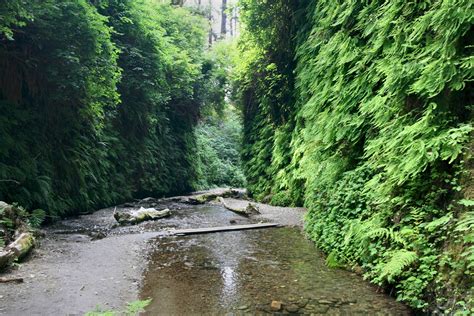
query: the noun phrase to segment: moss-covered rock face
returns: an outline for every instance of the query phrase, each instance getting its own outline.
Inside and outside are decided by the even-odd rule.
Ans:
[[[474,17],[471,2],[466,0],[416,2],[394,1],[346,2],[277,0],[270,7],[257,0],[242,0],[242,20],[247,26],[242,39],[242,55],[237,80],[245,119],[243,159],[250,192],[257,198],[272,196],[272,203],[296,204],[303,203],[308,207],[306,230],[319,246],[342,264],[361,267],[371,282],[395,288],[398,298],[417,308],[447,312],[474,309],[470,290],[473,286],[472,225],[472,200],[462,196],[463,185],[460,180],[467,169],[467,145],[472,137],[472,38],[470,34]],[[444,288],[450,276],[459,281],[459,287]]]

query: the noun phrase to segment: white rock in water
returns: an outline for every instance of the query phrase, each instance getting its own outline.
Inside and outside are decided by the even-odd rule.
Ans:
[[[154,220],[172,215],[170,209],[166,209],[159,211],[153,208],[146,208],[141,207],[139,210],[135,210],[128,212],[118,212],[114,213],[114,218],[121,224],[136,224],[145,221],[150,220]]]

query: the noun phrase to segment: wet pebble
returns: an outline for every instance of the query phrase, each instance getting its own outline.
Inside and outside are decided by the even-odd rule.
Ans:
[[[295,304],[289,304],[289,305],[285,307],[286,311],[290,312],[291,313],[295,313],[299,311],[299,307]]]
[[[296,304],[301,308],[302,308],[306,307],[307,303],[308,305],[309,299],[307,298],[300,298],[300,299],[296,301]]]
[[[273,311],[277,311],[281,310],[282,304],[282,302],[278,301],[272,301],[271,304],[271,310]]]

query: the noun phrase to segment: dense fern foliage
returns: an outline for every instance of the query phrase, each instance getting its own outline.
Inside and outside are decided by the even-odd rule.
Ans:
[[[237,56],[236,43],[232,41],[221,41],[214,44],[210,50],[206,52],[203,67],[202,84],[198,93],[201,104],[200,121],[195,130],[196,144],[194,164],[196,173],[196,179],[193,185],[198,190],[209,188],[229,186],[243,188],[246,183],[242,169],[241,156],[241,140],[242,128],[240,112],[231,101],[232,95],[231,79],[233,75]]]
[[[243,152],[244,168],[248,183],[248,188],[256,197],[261,199],[272,192],[279,194],[288,184],[285,177],[285,169],[291,162],[291,151],[289,147],[291,132],[294,128],[295,112],[293,92],[294,80],[294,62],[295,46],[293,38],[297,29],[296,24],[298,17],[293,14],[297,6],[297,1],[288,0],[262,4],[258,1],[241,1],[242,11],[242,19],[247,28],[240,41],[241,57],[236,67],[236,78],[242,106],[244,127]]]
[[[57,1],[14,0],[3,3],[0,10],[0,200],[19,203],[28,209],[41,208],[47,210],[50,216],[87,211],[132,197],[153,194],[157,196],[190,190],[196,175],[192,162],[195,144],[193,128],[198,121],[200,102],[206,96],[200,96],[204,39],[202,19],[184,10],[146,0],[134,1]]]
[[[417,308],[448,312],[473,309],[473,240],[472,211],[472,193],[470,151],[472,144],[472,97],[473,63],[472,44],[473,3],[466,0],[448,1],[436,0],[412,2],[400,1],[276,1],[242,0],[242,17],[246,25],[241,44],[242,57],[237,82],[245,118],[243,159],[250,190],[259,199],[269,198],[277,204],[304,204],[308,208],[306,231],[315,242],[330,255],[329,261],[362,270],[372,282],[394,289],[399,299]]]
[[[224,187],[229,186],[237,188],[244,188],[246,183],[241,166],[240,152],[241,142],[241,127],[240,118],[235,108],[228,106],[220,116],[210,116],[206,119],[200,122],[195,130],[196,138],[196,158],[195,163],[197,175],[194,187],[198,189],[205,189],[215,187]]]

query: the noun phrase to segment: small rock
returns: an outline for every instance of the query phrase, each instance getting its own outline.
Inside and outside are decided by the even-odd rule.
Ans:
[[[268,304],[260,304],[256,305],[256,311],[261,311],[269,313],[273,312],[272,311]]]
[[[311,311],[312,311],[316,310],[316,306],[312,304],[308,304],[305,308],[306,310]]]
[[[308,298],[304,298],[302,297],[301,299],[297,300],[296,304],[301,308],[303,308],[308,304],[309,300]]]
[[[282,304],[282,302],[278,301],[272,301],[271,304],[271,310],[273,311],[277,311],[281,310]]]
[[[290,304],[284,308],[286,309],[286,310],[291,313],[295,313],[298,312],[299,308],[296,304]]]
[[[260,211],[257,205],[250,203],[249,203],[245,209],[245,212],[248,214],[260,214]]]
[[[90,236],[92,241],[99,240],[105,238],[107,236],[104,232],[100,231],[96,232],[92,232],[88,235]]]
[[[241,305],[243,306],[240,306],[236,309],[241,310],[245,310],[249,308],[249,306],[245,305]]]
[[[237,221],[234,219],[232,219],[228,222],[231,224],[236,224]]]
[[[318,314],[324,314],[328,312],[329,308],[329,306],[325,305],[327,306],[320,306],[315,309],[314,312]]]
[[[355,299],[347,298],[349,299],[342,299],[340,303],[343,304],[354,304],[358,301]]]

